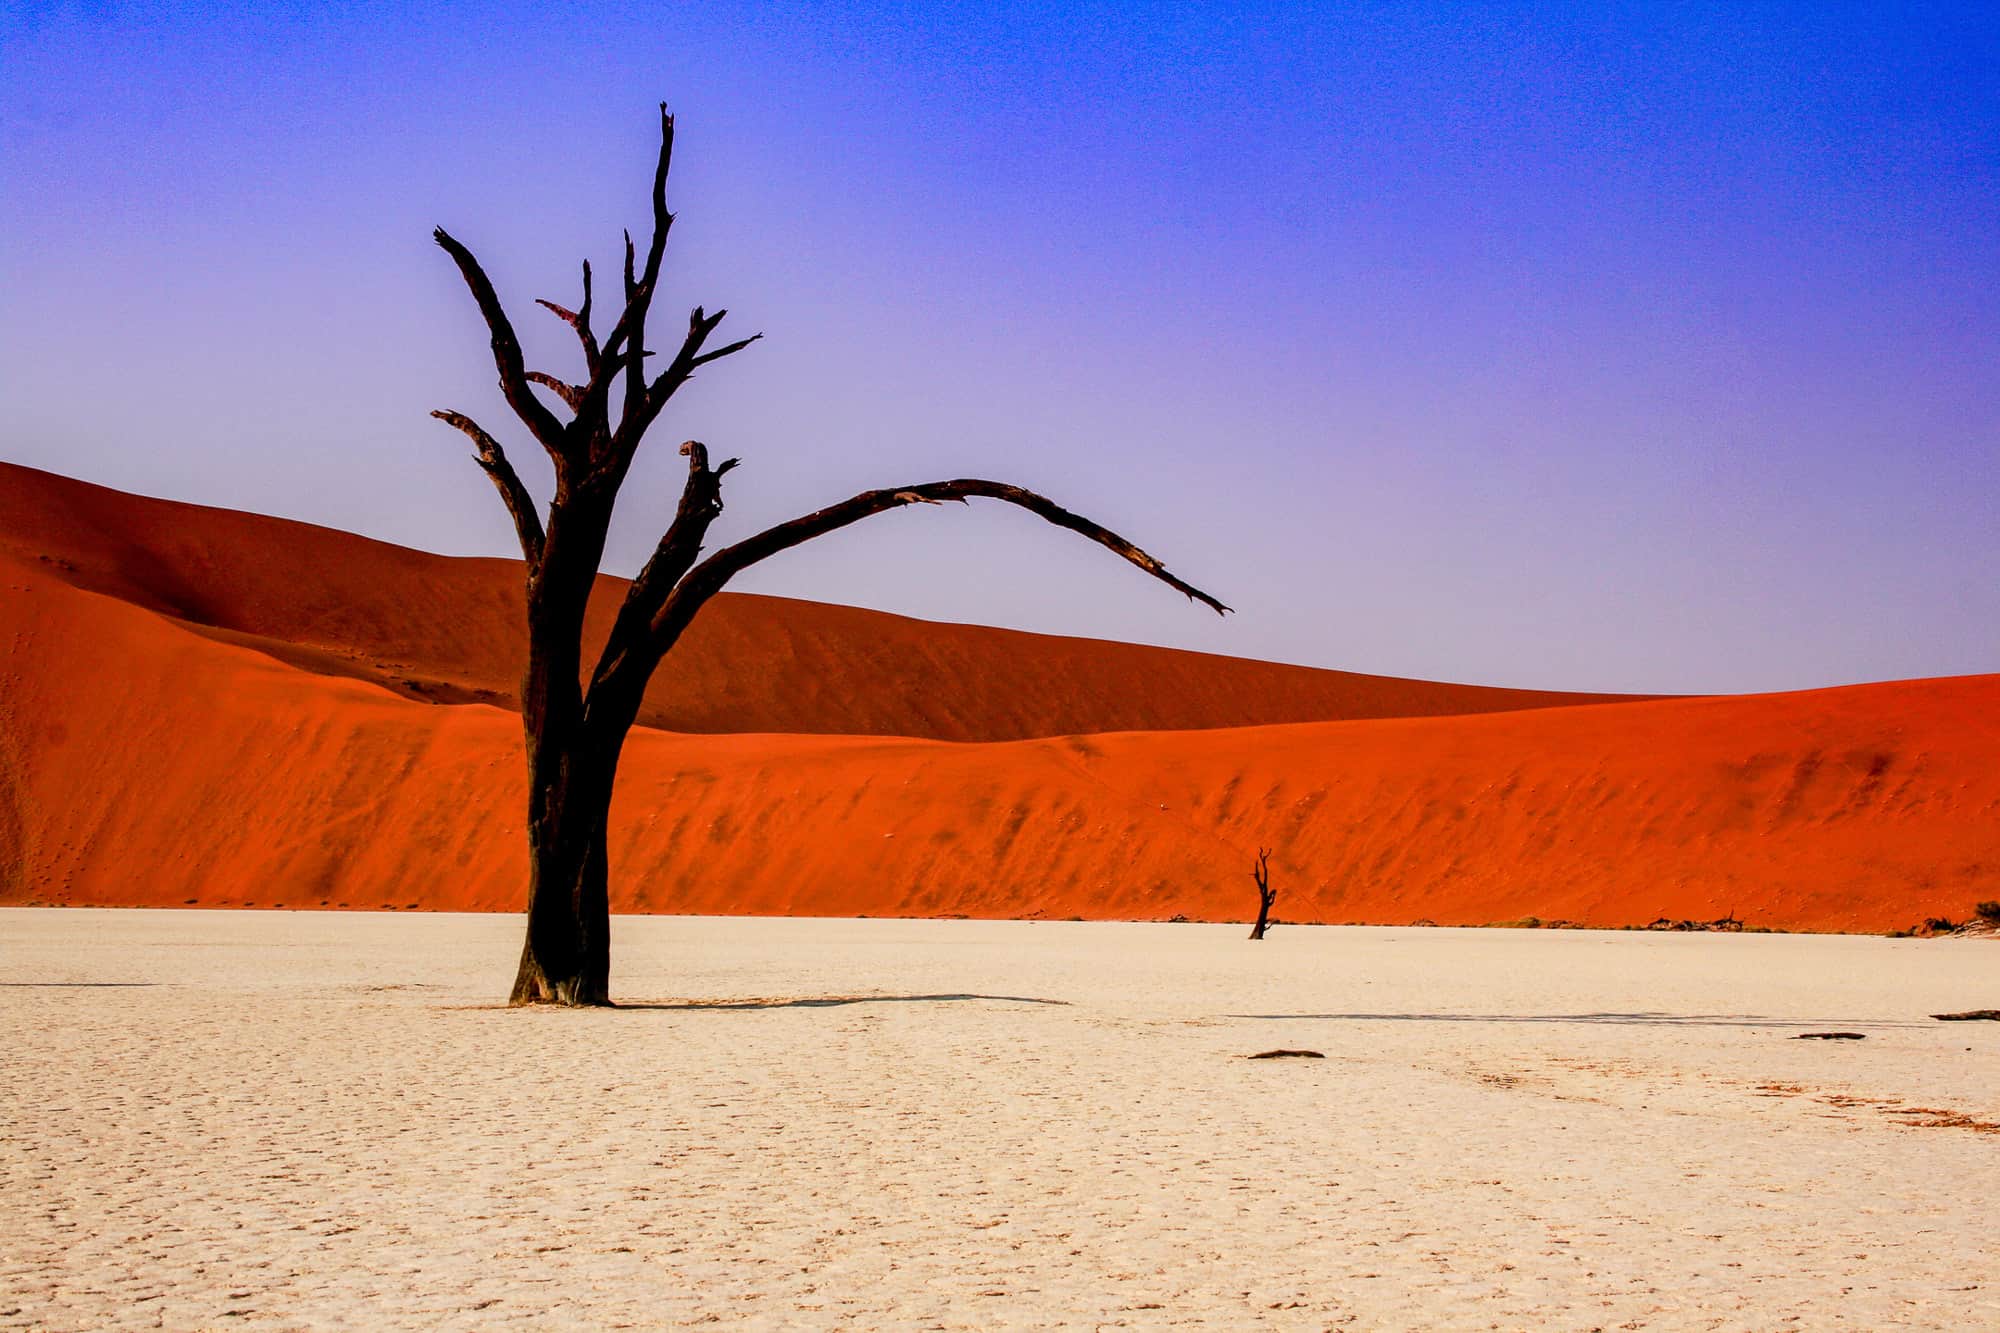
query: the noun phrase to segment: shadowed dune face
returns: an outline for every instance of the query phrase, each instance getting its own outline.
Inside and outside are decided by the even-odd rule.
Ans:
[[[763,596],[724,594],[706,609],[649,689],[642,725],[684,732],[790,732],[910,736],[959,741],[989,741],[1107,731],[1207,728],[1349,718],[1473,713],[1591,702],[1624,697],[1507,690],[1310,669],[1139,646],[925,622],[857,609]],[[246,644],[316,674],[354,677],[427,702],[514,705],[523,659],[520,565],[513,561],[440,557],[306,524],[128,495],[34,470],[0,463],[0,551],[65,582],[183,621],[223,641]],[[592,659],[624,592],[625,580],[606,577],[594,598],[589,633]]]
[[[628,749],[613,827],[614,906],[623,911],[1240,919],[1255,911],[1249,858],[1270,845],[1279,919],[1476,925],[1532,916],[1606,926],[1734,914],[1753,927],[1881,931],[2000,896],[2000,680],[1987,676],[1764,696],[958,744],[864,735],[635,733]],[[238,592],[228,632],[191,627],[152,608],[170,581],[147,570],[144,543],[175,536],[98,517],[132,543],[119,554],[0,557],[0,853],[2,902],[518,910],[525,876],[519,722],[500,706],[436,707],[245,637],[264,584]],[[409,578],[421,621],[458,563],[384,548],[367,582]],[[183,531],[175,588],[222,563]],[[490,597],[495,652],[508,607],[496,583]],[[798,604],[743,598],[742,615],[770,615]],[[326,623],[362,613],[327,600]]]

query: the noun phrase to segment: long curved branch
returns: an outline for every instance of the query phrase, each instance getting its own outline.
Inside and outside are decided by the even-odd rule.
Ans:
[[[523,353],[514,329],[481,265],[467,248],[440,227],[433,230],[434,241],[454,259],[489,328],[493,353],[501,389],[508,403],[547,451],[559,459],[564,454],[565,436],[563,424],[534,395],[529,385]]]
[[[530,576],[535,576],[539,570],[545,545],[545,535],[536,505],[495,439],[469,417],[455,411],[437,410],[432,416],[460,430],[473,440],[477,448],[476,461],[492,480],[513,520]]]
[[[700,608],[736,574],[773,555],[867,518],[909,504],[991,498],[1023,508],[1052,524],[1071,530],[1101,545],[1153,577],[1222,615],[1231,609],[1217,599],[1170,573],[1161,562],[1118,534],[1023,487],[982,479],[962,479],[864,492],[838,504],[776,526],[720,550],[691,569],[652,619],[652,646],[664,654]]]

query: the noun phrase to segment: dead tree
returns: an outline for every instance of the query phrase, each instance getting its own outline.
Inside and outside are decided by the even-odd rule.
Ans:
[[[1270,887],[1268,860],[1270,853],[1268,849],[1259,848],[1258,863],[1251,872],[1259,893],[1259,909],[1256,923],[1248,938],[1252,940],[1264,940],[1268,928],[1270,911],[1277,893]]]
[[[653,673],[704,605],[738,573],[771,556],[876,514],[913,504],[988,498],[1014,505],[1098,543],[1165,584],[1222,614],[1228,607],[1169,573],[1160,562],[1117,534],[1019,486],[977,478],[872,489],[702,555],[707,531],[723,510],[721,482],[739,460],[715,462],[699,441],[681,445],[689,471],[674,518],[624,598],[602,651],[586,676],[581,647],[585,617],[617,496],[643,438],[675,393],[702,367],[741,351],[762,335],[708,346],[726,311],[695,308],[677,348],[656,373],[649,370],[648,321],[674,216],[665,205],[675,123],[662,104],[660,145],[651,188],[652,236],[642,258],[625,236],[622,303],[602,341],[593,329],[592,268],[582,264],[582,301],[574,310],[546,301],[537,302],[576,331],[585,371],[579,383],[526,367],[516,333],[487,275],[471,252],[440,227],[433,238],[455,261],[485,322],[504,400],[554,464],[555,488],[544,516],[495,437],[462,412],[432,413],[468,436],[511,517],[525,562],[527,657],[520,699],[529,781],[527,830],[530,858],[527,935],[511,997],[514,1004],[604,1005],[609,1003],[608,817],[618,759]],[[561,405],[565,417],[536,393],[537,386]]]

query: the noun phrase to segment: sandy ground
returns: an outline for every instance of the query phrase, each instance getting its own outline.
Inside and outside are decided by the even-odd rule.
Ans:
[[[509,917],[17,909],[0,912],[0,1326],[62,1328],[663,1326],[936,1327],[1829,1328],[2000,1327],[1993,1207],[2000,1182],[2000,1024],[1936,1024],[1928,1012],[2000,1005],[2000,946],[1975,941],[1281,927],[1256,946],[1236,926],[630,918],[617,923],[615,990],[654,1006],[584,1014],[500,1010],[520,927]],[[1317,1048],[1326,1059],[1244,1060],[1270,1047]],[[1828,1028],[1865,1033],[1862,1041],[1792,1040]]]

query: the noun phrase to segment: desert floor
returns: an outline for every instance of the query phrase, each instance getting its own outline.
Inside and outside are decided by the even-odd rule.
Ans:
[[[632,1007],[604,1013],[512,1012],[498,1006],[519,942],[518,919],[483,916],[17,909],[0,912],[0,1327],[653,1327],[697,1322],[814,1327],[1130,1326],[1699,1328],[2000,1327],[1993,1207],[2000,1181],[2000,1023],[1934,1023],[1927,1013],[2000,1005],[2000,945],[1968,940],[1279,927],[1259,946],[1232,926],[651,917],[617,921],[614,988]],[[1326,1059],[1244,1059],[1272,1047],[1317,1049]],[[1864,1032],[1861,1041],[1793,1040],[1820,1029]]]

